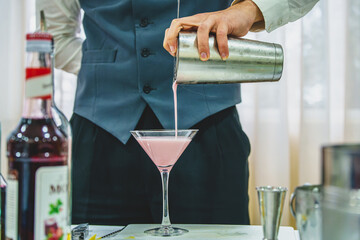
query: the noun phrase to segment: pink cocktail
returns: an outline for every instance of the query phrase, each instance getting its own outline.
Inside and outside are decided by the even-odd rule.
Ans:
[[[161,227],[144,231],[145,233],[156,236],[177,236],[188,232],[188,230],[179,228],[172,227],[169,216],[168,203],[168,184],[169,174],[172,168],[197,132],[199,130],[188,129],[190,130],[151,130],[131,131],[132,134],[160,171],[162,180],[163,194],[163,217]]]
[[[159,169],[161,171],[170,171],[173,166],[191,141],[191,139],[185,136],[169,137],[154,137],[148,136],[150,137],[144,137],[137,139],[138,142],[142,147],[154,163]]]

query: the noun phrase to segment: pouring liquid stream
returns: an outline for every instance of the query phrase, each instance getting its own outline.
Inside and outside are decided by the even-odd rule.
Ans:
[[[176,81],[176,78],[174,82],[173,80],[172,91],[173,89],[174,103],[174,111],[175,127],[175,137],[177,137],[178,129],[178,124],[177,107],[177,85],[178,85]]]
[[[175,129],[175,137],[177,137],[178,133],[178,124],[177,107],[177,84],[176,79],[174,76],[172,88],[173,92],[174,100],[174,111]],[[177,18],[179,18],[180,4],[180,0],[177,0]]]

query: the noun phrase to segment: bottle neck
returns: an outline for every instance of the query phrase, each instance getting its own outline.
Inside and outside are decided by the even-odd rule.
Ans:
[[[26,74],[25,87],[25,98],[22,117],[27,118],[37,119],[42,118],[48,118],[52,117],[51,112],[51,108],[53,89],[52,77],[51,54],[48,52],[27,52]]]
[[[51,99],[31,98],[26,98],[24,103],[22,115],[23,118],[34,119],[52,118],[51,107]]]

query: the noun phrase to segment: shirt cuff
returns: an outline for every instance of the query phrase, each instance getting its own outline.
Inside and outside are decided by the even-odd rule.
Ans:
[[[259,8],[262,12],[264,17],[265,23],[265,28],[267,32],[270,32],[281,26],[286,25],[289,21],[289,15],[290,11],[288,3],[288,0],[268,1],[270,0],[253,0],[253,1]]]

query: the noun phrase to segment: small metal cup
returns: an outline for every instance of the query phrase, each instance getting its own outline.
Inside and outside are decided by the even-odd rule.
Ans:
[[[264,240],[278,240],[278,235],[281,219],[287,188],[283,187],[264,186],[256,187],[258,195],[259,206],[261,217],[261,222],[263,229]]]
[[[216,84],[233,83],[256,82],[278,81],[281,77],[283,68],[283,50],[280,44],[269,43],[239,38],[228,37],[229,57],[226,61],[222,60],[217,48],[215,37],[211,34],[209,38],[210,57],[208,61],[200,61],[197,46],[197,35],[193,32],[180,32],[179,36],[175,69],[175,79],[178,84]]]
[[[299,231],[300,239],[303,240],[320,240],[321,238],[322,221],[321,220],[321,211],[322,187],[321,185],[304,185],[296,188],[294,192],[291,196],[290,203],[290,209],[292,214],[296,219],[296,224]],[[294,202],[295,204],[295,210],[294,207]]]

